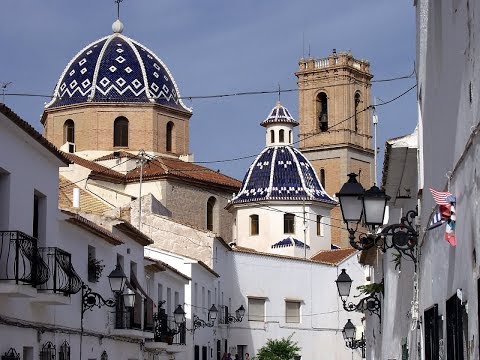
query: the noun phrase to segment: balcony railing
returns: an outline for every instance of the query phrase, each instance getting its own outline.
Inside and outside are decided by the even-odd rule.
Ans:
[[[33,286],[37,286],[46,283],[49,277],[49,270],[47,265],[39,255],[36,239],[20,231],[0,231],[0,280],[14,281],[17,284],[28,284]]]
[[[168,317],[163,308],[159,308],[159,312],[154,314],[154,342],[164,342],[169,344],[173,344],[186,345],[186,329],[185,324],[180,325],[180,328],[178,328],[174,321],[174,317]],[[179,329],[178,334],[177,331],[172,331],[172,329]]]
[[[76,294],[81,289],[82,281],[73,268],[71,261],[71,254],[63,250],[56,247],[42,247],[38,249],[41,259],[47,266],[49,275],[47,281],[41,284],[37,288],[40,290],[45,290],[66,295]]]
[[[117,299],[117,304],[115,314],[115,329],[129,329],[142,330],[142,297],[137,291],[135,298],[135,304],[133,308],[127,308],[124,306],[123,297],[118,295]]]

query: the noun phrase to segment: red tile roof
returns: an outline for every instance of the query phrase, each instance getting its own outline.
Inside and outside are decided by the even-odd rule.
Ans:
[[[312,257],[311,256],[311,260],[315,261],[329,264],[336,265],[340,263],[348,258],[352,255],[358,251],[354,249],[335,249],[333,250],[329,250],[321,251]]]
[[[141,245],[144,246],[152,245],[154,242],[152,239],[129,223],[129,222],[124,221],[120,223],[113,226],[115,227],[115,228],[127,235],[132,239]]]
[[[20,117],[4,104],[0,104],[0,112],[4,115],[21,129],[49,151],[59,159],[67,165],[72,162],[66,157],[65,157],[63,152],[58,149],[37,131],[33,127]]]
[[[151,181],[161,179],[175,179],[201,185],[204,184],[214,185],[232,191],[238,191],[241,186],[241,182],[233,178],[210,169],[193,163],[183,161],[175,158],[161,157],[157,157],[144,165],[143,170],[143,181]],[[135,168],[125,175],[89,160],[80,157],[72,154],[64,154],[73,162],[91,170],[90,178],[95,179],[109,181],[116,183],[127,183],[138,182],[140,177],[140,167]],[[100,158],[106,159],[113,158],[113,153]]]

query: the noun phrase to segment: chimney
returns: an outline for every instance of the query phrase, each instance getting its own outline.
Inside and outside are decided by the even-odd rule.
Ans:
[[[79,209],[80,207],[80,188],[74,188],[73,191],[73,208]]]

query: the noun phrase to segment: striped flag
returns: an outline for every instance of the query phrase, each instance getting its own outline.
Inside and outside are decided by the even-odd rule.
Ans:
[[[437,205],[446,205],[452,203],[450,202],[455,202],[454,197],[450,192],[441,192],[434,189],[430,188],[430,190],[435,201]],[[453,197],[453,201],[448,201],[451,200],[452,200]]]
[[[445,221],[442,218],[440,211],[436,211],[432,218],[428,227],[427,230],[431,230],[440,226],[444,224]]]

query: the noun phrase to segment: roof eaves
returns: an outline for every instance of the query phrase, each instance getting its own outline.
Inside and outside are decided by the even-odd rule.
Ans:
[[[0,104],[0,112],[7,118],[11,121],[27,134],[35,140],[54,155],[65,164],[68,165],[72,162],[54,145],[50,142],[42,135],[37,131],[29,124],[24,120],[20,118],[17,114],[4,104]]]
[[[154,241],[149,237],[147,235],[140,231],[128,222],[124,221],[114,225],[115,228],[127,235],[133,240],[143,246],[146,246],[154,244]]]

